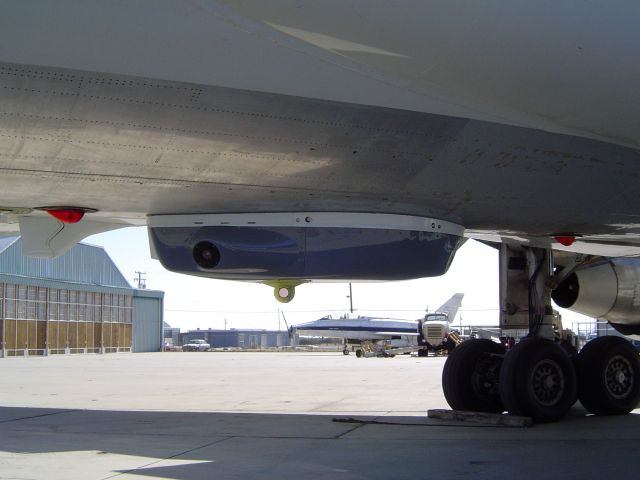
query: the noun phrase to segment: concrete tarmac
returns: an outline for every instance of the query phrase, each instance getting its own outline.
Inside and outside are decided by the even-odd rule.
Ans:
[[[0,479],[317,479],[502,478],[516,475],[519,479],[596,478],[637,479],[640,469],[640,410],[623,417],[594,417],[577,405],[563,422],[526,428],[492,427],[426,419],[426,409],[447,407],[439,384],[444,359],[407,357],[358,359],[337,354],[274,353],[160,353],[156,354],[123,354],[0,359]]]

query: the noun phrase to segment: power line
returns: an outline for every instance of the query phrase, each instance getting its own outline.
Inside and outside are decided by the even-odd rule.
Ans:
[[[266,314],[272,314],[277,313],[278,309],[258,311],[244,310],[226,310],[194,309],[168,309],[167,307],[166,312],[187,313],[219,313]],[[365,309],[359,309],[355,311],[362,312],[424,312],[426,309],[387,309],[367,308]],[[286,310],[287,313],[341,313],[345,311],[345,309],[316,309],[312,310]],[[496,312],[500,310],[497,308],[484,308],[480,309],[459,309],[458,312]]]

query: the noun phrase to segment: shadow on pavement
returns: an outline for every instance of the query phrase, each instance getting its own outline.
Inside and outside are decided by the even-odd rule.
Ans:
[[[0,478],[141,478],[148,477],[185,480],[205,478],[300,479],[310,478],[353,479],[414,478],[434,475],[438,478],[492,478],[515,474],[523,478],[592,478],[602,475],[636,479],[640,468],[640,414],[617,417],[591,417],[577,406],[563,422],[526,428],[492,427],[444,422],[420,417],[358,417],[348,422],[335,422],[332,415],[109,411],[18,408],[0,407]]]

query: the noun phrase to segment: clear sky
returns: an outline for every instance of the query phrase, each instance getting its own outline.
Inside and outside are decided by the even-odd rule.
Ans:
[[[281,304],[276,301],[271,287],[259,284],[208,279],[177,274],[165,270],[159,262],[150,258],[146,228],[137,227],[118,230],[88,237],[84,242],[104,247],[130,284],[135,286],[136,271],[145,272],[146,288],[165,291],[165,322],[182,329],[209,328],[220,329],[225,328],[248,328],[285,329],[283,315],[289,325],[317,319],[327,314],[336,316],[349,311],[349,283],[312,283],[296,287],[296,295],[290,304]],[[458,252],[448,273],[440,277],[397,282],[356,283],[352,284],[354,309],[356,314],[412,319],[422,318],[426,309],[435,310],[457,291],[465,294],[461,309],[453,324],[498,325],[498,255],[495,249],[470,240]],[[589,321],[586,317],[562,310],[564,327],[571,327],[573,322]]]

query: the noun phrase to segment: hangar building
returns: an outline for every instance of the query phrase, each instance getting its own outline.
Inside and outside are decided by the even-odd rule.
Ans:
[[[86,244],[78,244],[63,255],[54,259],[42,259],[23,256],[20,237],[0,237],[0,357],[61,354],[160,351],[162,346],[163,302],[164,292],[132,288],[103,248]]]
[[[188,341],[196,339],[202,339],[206,341],[214,348],[222,348],[226,347],[250,349],[263,349],[290,346],[294,344],[289,336],[288,332],[250,329],[213,330],[215,329],[201,330],[189,330],[185,335],[185,340]]]

